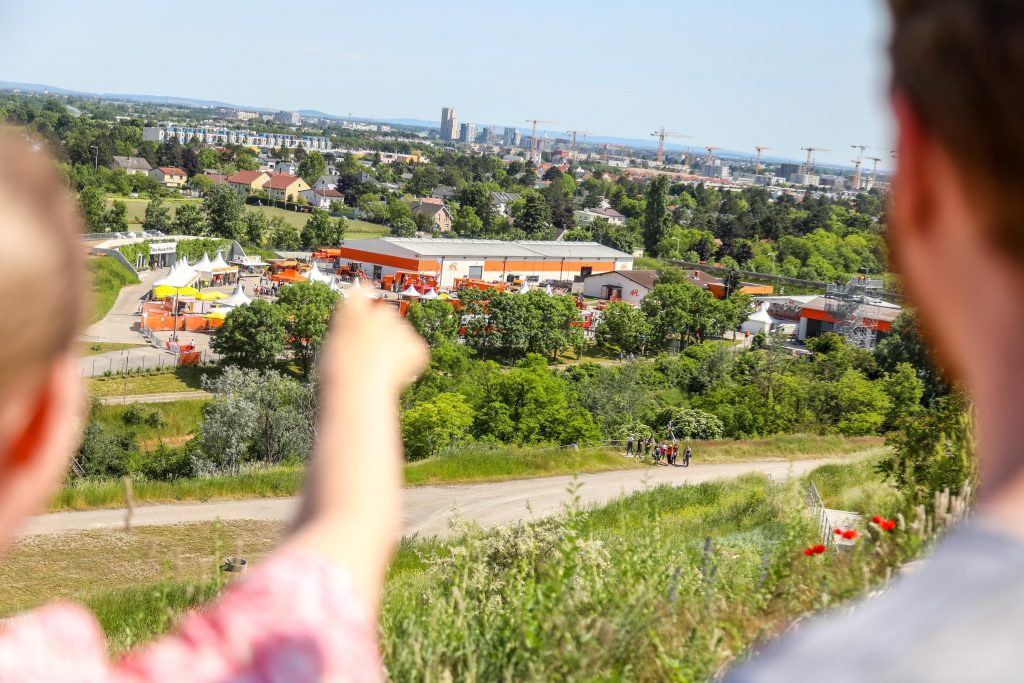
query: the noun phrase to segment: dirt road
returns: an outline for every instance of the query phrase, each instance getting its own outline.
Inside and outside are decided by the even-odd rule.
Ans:
[[[568,489],[574,480],[567,476],[466,485],[409,487],[405,491],[403,516],[405,534],[444,535],[454,508],[465,518],[487,527],[549,516],[560,511],[570,496]],[[796,461],[768,460],[719,464],[695,464],[689,468],[673,467],[656,467],[581,475],[576,481],[580,485],[577,494],[584,504],[604,503],[620,495],[663,483],[697,483],[712,480],[733,478],[748,473],[768,474],[776,481],[804,474],[821,465],[838,461],[834,458]],[[220,520],[240,520],[287,521],[293,518],[297,507],[298,498],[269,498],[187,504],[154,505],[137,507],[133,516],[132,525],[161,525]],[[21,530],[22,535],[39,535],[108,528],[123,528],[125,512],[117,509],[54,513],[32,517]]]

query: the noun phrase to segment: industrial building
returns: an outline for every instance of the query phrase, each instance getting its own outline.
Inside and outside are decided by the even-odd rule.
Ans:
[[[600,244],[591,242],[519,241],[381,237],[367,240],[345,240],[340,248],[339,265],[349,265],[354,270],[363,270],[375,280],[401,272],[409,272],[437,278],[440,287],[447,288],[453,287],[457,278],[507,282],[517,279],[532,283],[548,280],[568,281],[580,276],[586,277],[594,273],[632,270],[633,256]]]
[[[617,270],[603,273],[596,273],[586,278],[583,284],[583,295],[587,297],[604,299],[611,301],[621,301],[638,306],[656,285],[658,278],[657,270]]]

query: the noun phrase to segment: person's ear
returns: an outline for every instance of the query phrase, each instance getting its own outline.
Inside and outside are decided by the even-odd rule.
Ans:
[[[918,114],[904,94],[897,90],[892,93],[892,106],[898,129],[897,140],[898,169],[893,182],[893,215],[897,229],[904,239],[927,238],[934,226],[935,207],[934,194],[929,170],[932,153],[932,142]]]

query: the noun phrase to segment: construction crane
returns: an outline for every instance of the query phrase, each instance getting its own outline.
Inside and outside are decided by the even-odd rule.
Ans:
[[[804,173],[807,174],[813,169],[814,161],[814,153],[818,151],[831,151],[830,149],[824,148],[807,147],[800,150],[807,152],[807,159]]]
[[[576,160],[577,142],[577,135],[581,136],[585,139],[587,135],[592,133],[589,131],[567,131],[571,136],[572,152],[573,160]]]
[[[537,125],[538,123],[549,124],[558,123],[554,121],[540,120],[534,119],[532,120],[526,120],[527,123],[532,123],[530,159],[536,162],[536,152],[537,146],[536,141]]]
[[[601,145],[603,149],[602,161],[607,162],[608,158],[608,152],[609,148],[625,149],[626,147],[622,145],[613,144],[609,143],[605,143]]]
[[[649,135],[659,138],[659,142],[657,156],[657,162],[660,166],[664,161],[664,144],[666,137],[677,138],[690,138],[691,136],[665,130],[663,127]]]
[[[755,175],[760,175],[761,166],[761,161],[762,153],[765,151],[771,150],[772,148],[766,146],[758,145],[755,146],[756,154]]]
[[[860,151],[856,160],[854,160],[855,170],[852,182],[852,189],[857,190],[861,188],[862,173],[861,173],[864,151],[871,147],[864,145],[851,145],[851,149],[859,149]]]
[[[706,146],[705,149],[707,153],[705,160],[705,164],[709,166],[713,164],[713,152],[723,148],[715,146]]]
[[[869,160],[873,162],[872,173],[872,185],[877,184],[877,172],[878,164],[882,159],[878,157],[868,157],[868,161]]]

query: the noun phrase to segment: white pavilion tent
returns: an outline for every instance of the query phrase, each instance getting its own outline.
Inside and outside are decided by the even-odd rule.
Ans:
[[[760,332],[769,333],[774,322],[767,311],[769,304],[764,303],[741,324],[741,331],[745,333],[749,332],[752,335]]]
[[[217,301],[217,305],[233,308],[250,304],[252,300],[245,294],[241,284],[239,284],[231,295],[226,298]]]

